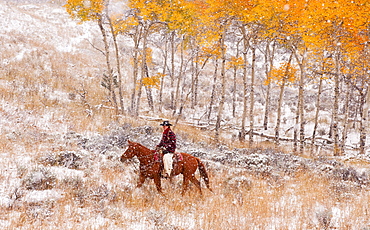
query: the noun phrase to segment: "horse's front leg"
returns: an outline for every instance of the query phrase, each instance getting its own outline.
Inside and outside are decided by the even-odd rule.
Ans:
[[[155,177],[154,175],[154,181],[158,192],[162,194],[161,182],[160,175],[156,175]]]
[[[142,173],[141,175],[140,173],[139,178],[137,185],[137,188],[140,188],[144,183],[146,179],[146,178]]]

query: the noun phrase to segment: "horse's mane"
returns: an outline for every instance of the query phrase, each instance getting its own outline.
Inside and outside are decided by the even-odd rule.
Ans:
[[[150,151],[150,149],[143,145],[139,143],[135,142],[131,142],[133,141],[129,142],[134,146],[141,148],[142,148],[147,151]]]

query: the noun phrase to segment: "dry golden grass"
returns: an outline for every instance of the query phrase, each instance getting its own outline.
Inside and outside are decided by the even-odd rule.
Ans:
[[[321,229],[331,226],[338,225],[339,229],[345,229],[349,226],[358,226],[356,221],[350,220],[350,215],[346,213],[339,217],[340,222],[334,223],[333,211],[341,209],[345,212],[350,209],[354,211],[358,209],[358,202],[352,205],[351,201],[339,202],[333,197],[328,180],[304,173],[290,181],[284,182],[284,186],[270,186],[267,180],[259,178],[250,178],[253,184],[250,189],[240,188],[226,188],[222,177],[213,177],[214,194],[206,190],[203,197],[199,196],[194,187],[182,198],[179,193],[178,187],[167,192],[165,198],[157,195],[152,184],[145,186],[138,192],[134,192],[125,196],[125,205],[130,209],[142,214],[142,218],[148,217],[144,213],[160,213],[155,218],[164,221],[159,225],[173,224],[173,219],[179,218],[177,223],[185,229],[308,229]],[[360,210],[356,211],[358,218],[365,218],[364,214]],[[367,209],[369,204],[361,204],[360,209]],[[190,228],[186,223],[186,219],[195,225]],[[363,194],[367,201],[369,194]]]
[[[186,138],[190,141],[196,143],[203,142],[207,144],[215,144],[214,138],[214,134],[212,134],[208,131],[204,130],[201,130],[201,128],[184,124],[178,123],[175,128],[174,131],[180,135]]]
[[[62,191],[63,196],[54,202],[46,201],[39,203],[20,202],[11,208],[1,208],[2,218],[10,222],[10,228],[37,229],[48,229],[72,227],[76,229],[129,229],[133,226],[148,229],[213,229],[217,230],[230,229],[240,230],[245,229],[359,229],[369,227],[368,215],[370,196],[368,189],[353,189],[340,191],[336,185],[337,182],[304,170],[292,177],[286,178],[261,177],[241,171],[234,171],[226,166],[213,171],[209,166],[211,186],[215,192],[207,191],[202,180],[203,196],[199,194],[195,186],[191,186],[185,196],[180,196],[181,186],[181,176],[177,177],[172,185],[167,180],[163,180],[165,196],[159,195],[156,190],[153,181],[147,181],[142,188],[134,188],[137,177],[137,172],[127,171],[130,163],[110,162],[101,163],[84,170],[86,178],[83,180],[75,178],[57,182],[54,188],[58,191]],[[241,177],[248,183],[243,184],[232,183],[233,179]],[[102,218],[107,222],[92,221]],[[127,181],[127,173],[131,173],[130,179]]]
[[[90,71],[81,73],[74,69],[83,69],[89,66],[89,60],[85,59],[80,55],[54,52],[49,58],[41,51],[34,51],[18,61],[14,61],[1,71],[2,77],[7,83],[0,86],[1,97],[0,98],[21,109],[36,112],[41,115],[53,111],[55,122],[70,122],[71,127],[74,131],[93,130],[97,130],[102,131],[102,127],[106,127],[110,123],[113,112],[105,109],[102,103],[106,98],[106,92],[100,85],[100,77],[95,77],[97,69],[93,65]],[[41,44],[33,44],[41,50],[50,50],[51,48]],[[48,68],[40,64],[45,62],[45,58],[47,62]],[[107,102],[106,107],[110,106]],[[60,60],[69,60],[67,62]],[[73,67],[70,66],[73,62]]]

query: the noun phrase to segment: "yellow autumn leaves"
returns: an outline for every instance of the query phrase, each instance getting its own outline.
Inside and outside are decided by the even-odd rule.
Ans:
[[[74,18],[78,19],[82,21],[88,21],[97,19],[104,9],[104,0],[67,0],[65,6],[68,13]]]
[[[270,0],[172,0],[129,0],[127,4],[132,12],[129,17],[117,14],[111,16],[116,35],[124,33],[143,22],[151,22],[153,27],[164,30],[173,31],[193,38],[204,51],[208,49],[210,54],[216,55],[222,47],[219,46],[218,42],[225,30],[233,26],[243,26],[254,33],[261,39],[277,40],[281,44],[291,46],[293,42],[299,45],[298,49],[302,47],[315,53],[315,50],[326,50],[330,52],[340,51],[346,54],[349,61],[360,57],[359,53],[365,49],[369,40],[370,14],[370,2],[365,0]],[[65,7],[70,15],[83,21],[96,20],[103,12],[108,0],[67,0]]]

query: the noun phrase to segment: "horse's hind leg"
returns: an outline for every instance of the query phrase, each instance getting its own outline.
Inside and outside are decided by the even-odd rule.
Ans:
[[[181,195],[185,195],[185,191],[187,190],[189,182],[189,179],[188,178],[184,176],[183,179],[183,189]]]
[[[190,179],[190,181],[199,189],[201,196],[202,194],[201,185],[199,180],[194,176],[193,175]]]

